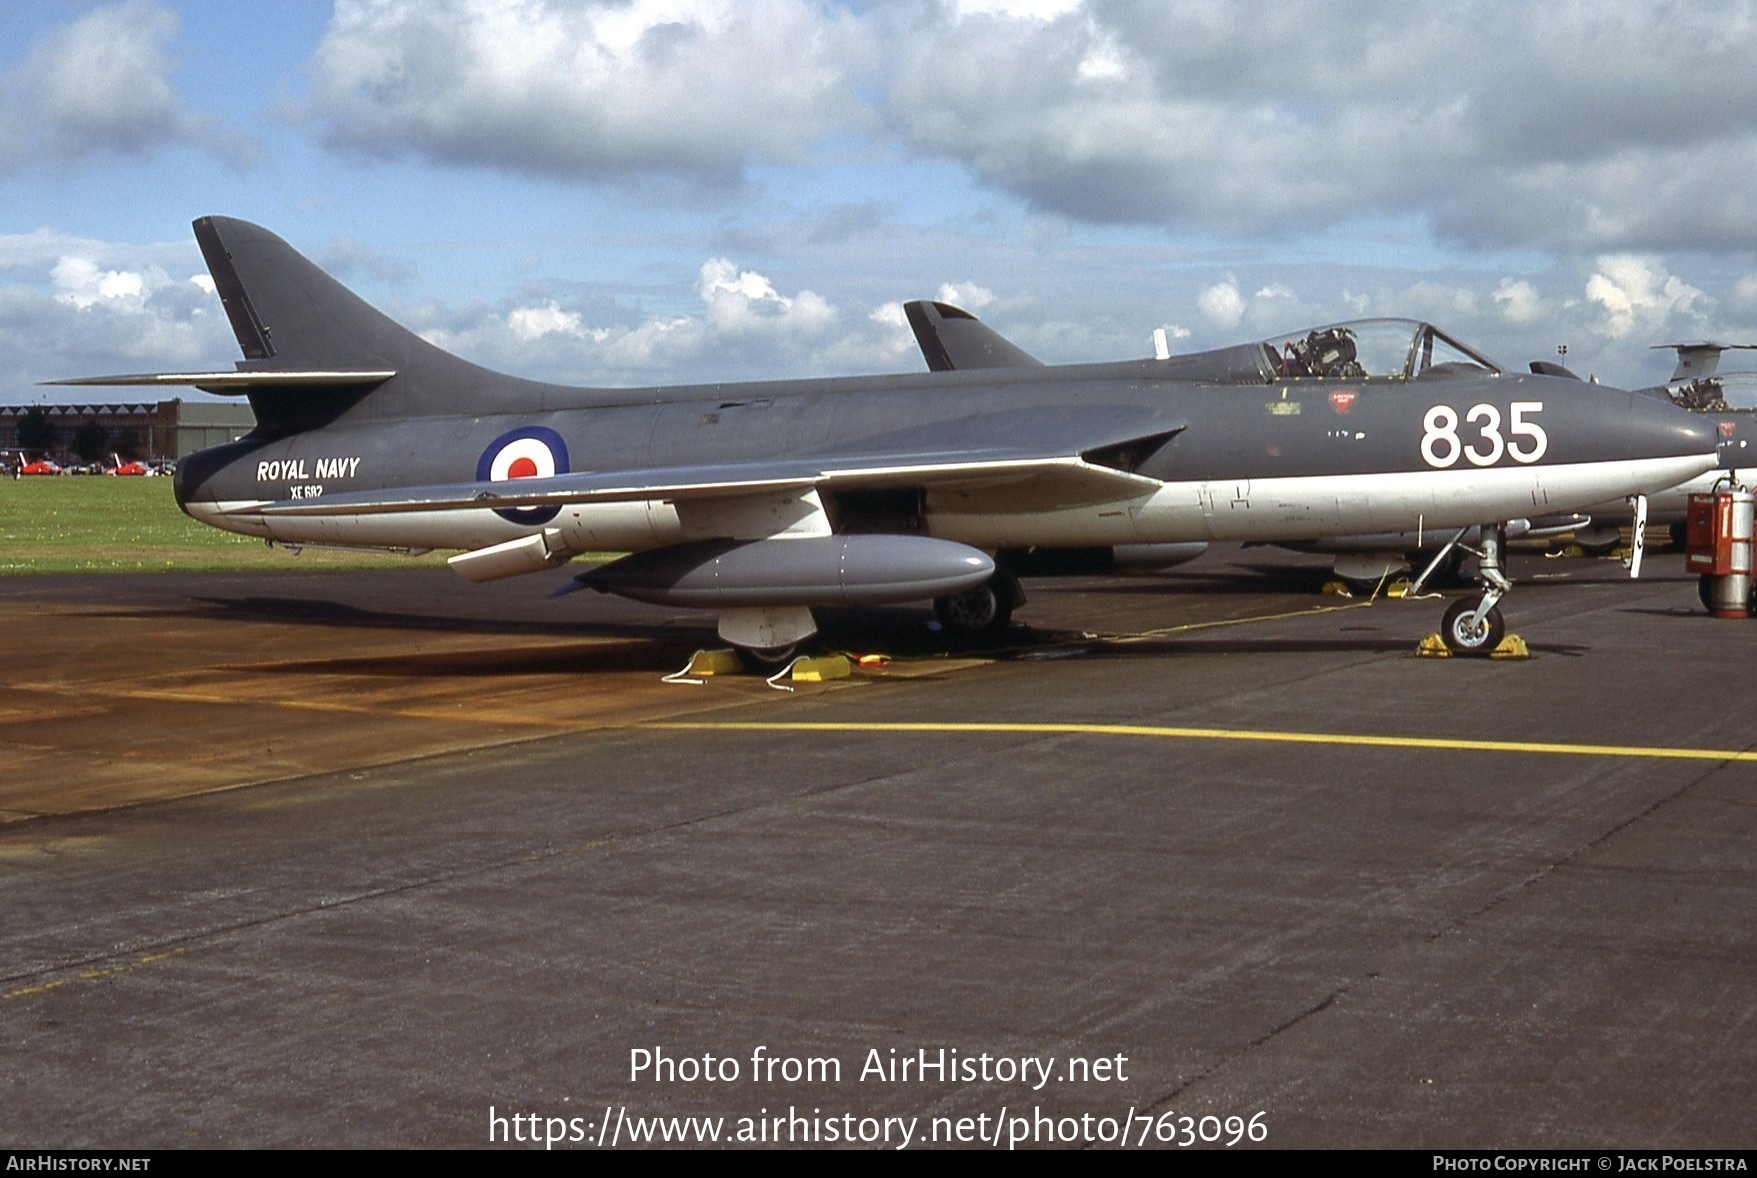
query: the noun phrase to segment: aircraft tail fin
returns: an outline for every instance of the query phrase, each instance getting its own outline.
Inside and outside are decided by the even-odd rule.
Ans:
[[[246,361],[244,369],[289,370],[391,370],[402,372],[431,365],[438,358],[464,364],[385,316],[276,235],[256,225],[229,217],[207,216],[193,222],[194,233]]]
[[[1034,367],[1042,363],[962,309],[943,303],[918,300],[906,303],[904,310],[925,359],[932,371],[968,369]]]
[[[377,310],[278,236],[254,223],[209,215],[192,223],[195,235],[245,360],[235,376],[201,384],[213,392],[246,392],[261,425],[273,433],[309,428],[333,419],[397,376],[396,411],[400,414],[455,411],[457,390],[483,386],[487,371],[442,350]]]
[[[1711,341],[1688,341],[1653,345],[1654,349],[1674,349],[1677,354],[1677,364],[1667,383],[1676,383],[1688,380],[1705,380],[1715,375],[1723,352],[1736,349],[1752,349],[1757,347],[1752,344],[1730,344]]]
[[[258,421],[255,438],[276,437],[325,425],[355,410],[371,397],[370,414],[377,419],[481,409],[472,399],[485,387],[502,391],[531,382],[500,376],[439,348],[384,315],[273,233],[243,220],[208,215],[193,222],[194,233],[244,357],[233,370],[127,374],[48,381],[44,384],[86,386],[194,387],[216,394],[246,394]]]

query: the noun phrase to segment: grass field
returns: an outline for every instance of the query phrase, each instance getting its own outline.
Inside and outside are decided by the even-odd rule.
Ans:
[[[0,478],[0,576],[79,572],[133,572],[287,568],[408,567],[443,563],[444,553],[412,558],[386,554],[309,549],[297,556],[259,540],[219,531],[192,521],[175,506],[170,478],[61,477]]]

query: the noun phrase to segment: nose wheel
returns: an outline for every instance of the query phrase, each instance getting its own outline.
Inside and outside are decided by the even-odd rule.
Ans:
[[[1442,622],[1441,635],[1446,647],[1456,655],[1486,655],[1493,652],[1505,635],[1505,621],[1498,607],[1491,605],[1485,611],[1480,603],[1466,598],[1453,602],[1446,610]]]
[[[1505,543],[1505,526],[1496,524],[1480,527],[1480,548],[1472,549],[1462,543],[1468,529],[1461,529],[1421,574],[1411,588],[1411,595],[1418,594],[1425,583],[1457,551],[1474,553],[1478,559],[1478,575],[1485,589],[1479,599],[1464,598],[1452,603],[1444,613],[1440,635],[1447,649],[1456,655],[1486,657],[1498,647],[1505,635],[1505,623],[1497,603],[1513,586],[1502,570],[1502,555]]]

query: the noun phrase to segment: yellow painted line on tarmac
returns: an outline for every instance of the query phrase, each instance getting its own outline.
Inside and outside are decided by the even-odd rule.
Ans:
[[[82,971],[74,978],[64,978],[44,983],[17,988],[0,994],[0,1002],[33,996],[57,989],[75,980],[96,981],[129,973],[183,955],[186,949],[177,948],[165,952],[149,955],[130,962],[104,968]]]
[[[760,722],[664,721],[629,725],[645,730],[768,733],[910,733],[1084,735],[1287,744],[1508,753],[1668,760],[1757,762],[1757,751],[1654,746],[1507,741],[1411,736],[1086,723],[978,722]]]

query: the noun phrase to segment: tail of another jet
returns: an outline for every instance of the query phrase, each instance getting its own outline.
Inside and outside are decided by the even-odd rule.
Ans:
[[[1042,363],[963,310],[945,303],[912,300],[903,308],[925,359],[932,371],[973,369],[1035,367]]]

